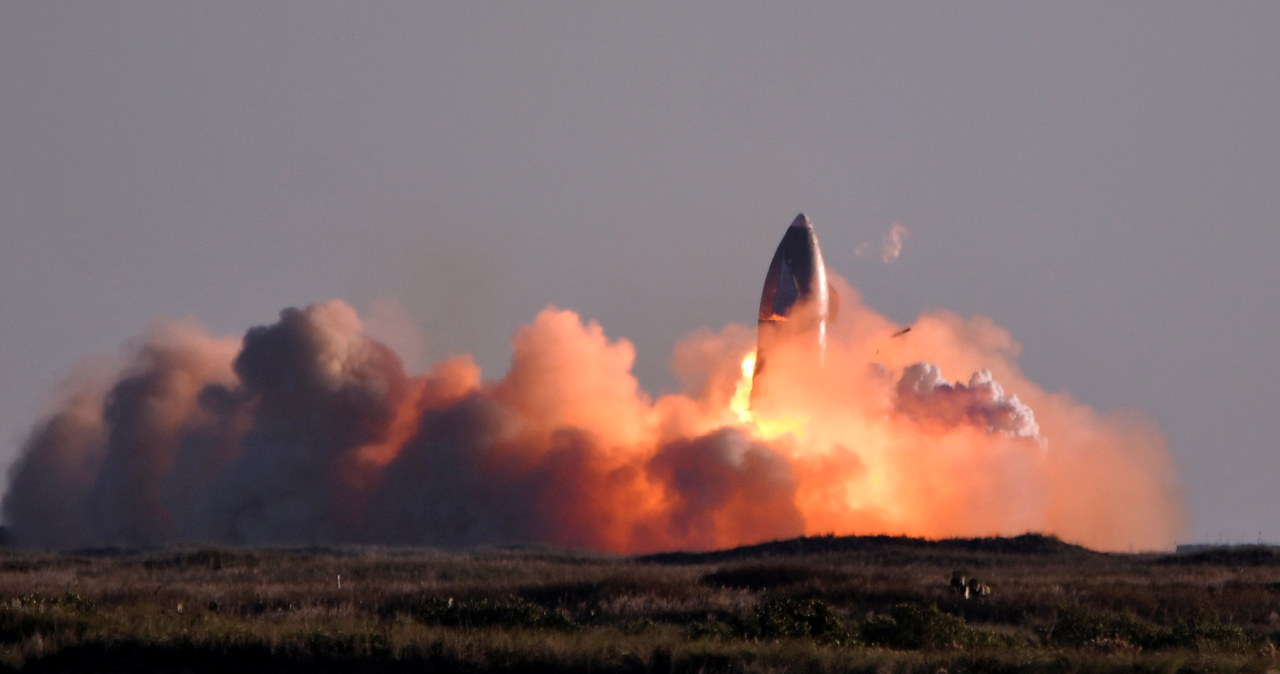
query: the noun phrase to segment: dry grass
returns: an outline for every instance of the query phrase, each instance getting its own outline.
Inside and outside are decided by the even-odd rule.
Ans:
[[[535,548],[452,552],[366,548],[329,550],[254,550],[215,548],[53,554],[0,552],[0,666],[19,671],[223,670],[661,672],[1186,671],[1264,671],[1280,667],[1280,558],[1247,552],[1190,557],[1098,554],[1037,536],[1009,539],[928,543],[899,538],[806,539],[723,553],[627,558]],[[993,586],[992,596],[966,599],[948,586],[957,569]]]

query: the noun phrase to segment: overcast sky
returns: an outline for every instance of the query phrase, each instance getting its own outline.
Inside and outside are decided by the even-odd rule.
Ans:
[[[310,1],[266,3],[0,3],[0,464],[7,465],[65,377],[88,355],[112,354],[158,319],[191,318],[226,336],[274,320],[279,310],[341,296],[385,325],[411,321],[427,338],[398,344],[414,366],[452,352],[473,352],[489,377],[502,374],[511,332],[548,303],[576,310],[636,344],[638,378],[653,393],[675,386],[666,362],[676,341],[700,327],[752,323],[766,266],[786,226],[800,210],[812,217],[830,267],[860,289],[869,305],[905,324],[928,308],[989,316],[1022,343],[1021,365],[1033,380],[1103,411],[1136,408],[1155,419],[1167,435],[1185,489],[1194,541],[1280,543],[1280,362],[1275,353],[1280,307],[1280,3],[550,3],[347,3]],[[911,232],[896,263],[854,255],[859,245],[878,242],[895,222]]]

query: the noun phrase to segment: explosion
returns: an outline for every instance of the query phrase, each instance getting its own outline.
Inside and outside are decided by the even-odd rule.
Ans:
[[[30,547],[149,546],[178,542],[272,545],[384,544],[454,546],[534,542],[625,553],[725,547],[808,534],[900,534],[928,537],[1014,535],[1036,530],[1103,550],[1169,548],[1183,523],[1175,478],[1161,433],[1144,418],[1098,414],[1063,394],[1043,391],[1019,372],[1016,342],[991,320],[927,312],[903,336],[845,285],[840,321],[832,326],[822,364],[783,349],[770,352],[767,393],[753,403],[754,339],[742,325],[696,333],[677,346],[672,364],[688,388],[655,399],[641,390],[632,373],[634,347],[570,311],[548,307],[514,335],[510,367],[499,379],[487,380],[467,355],[446,359],[420,374],[406,373],[396,353],[366,334],[353,308],[338,300],[283,311],[277,323],[250,329],[242,340],[212,338],[193,325],[171,325],[149,333],[114,374],[77,379],[57,407],[30,432],[2,505],[16,543]]]

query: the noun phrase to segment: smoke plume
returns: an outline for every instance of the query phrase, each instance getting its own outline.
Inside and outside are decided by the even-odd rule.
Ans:
[[[500,378],[488,381],[465,355],[436,363],[422,374],[408,373],[393,350],[369,336],[353,308],[337,300],[282,312],[275,323],[250,329],[240,341],[212,338],[190,324],[149,332],[112,376],[81,380],[29,434],[2,506],[16,542],[30,547],[147,546],[186,541],[254,545],[321,545],[363,543],[452,546],[530,542],[621,552],[717,548],[805,534],[904,534],[928,537],[1010,535],[1036,530],[1105,550],[1170,547],[1182,524],[1176,482],[1160,432],[1142,418],[1098,414],[1063,394],[1045,392],[1020,374],[1012,338],[988,319],[933,313],[922,315],[905,335],[845,286],[841,321],[831,329],[825,362],[770,352],[768,416],[741,406],[751,369],[742,365],[754,347],[753,331],[737,326],[697,333],[678,345],[672,362],[687,391],[653,399],[633,377],[634,347],[570,311],[548,307],[514,335],[510,367]]]
[[[890,264],[897,260],[901,254],[909,231],[905,226],[899,223],[893,223],[890,228],[881,239],[878,252],[884,265]],[[863,258],[870,256],[873,252],[873,244],[865,242],[858,245],[854,250],[856,257]]]

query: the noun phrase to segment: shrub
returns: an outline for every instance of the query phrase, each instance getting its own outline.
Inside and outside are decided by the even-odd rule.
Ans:
[[[89,627],[87,616],[96,614],[96,607],[92,600],[71,591],[59,595],[46,596],[39,593],[30,593],[16,596],[0,607],[0,644],[20,643],[37,635],[47,636],[68,633],[82,636]]]
[[[1041,631],[1047,642],[1057,646],[1087,646],[1116,651],[1118,645],[1128,644],[1137,649],[1155,650],[1181,648],[1205,652],[1219,652],[1242,653],[1252,650],[1255,645],[1240,627],[1222,623],[1212,612],[1202,611],[1181,619],[1171,627],[1160,626],[1141,619],[1129,613],[1117,613],[1091,610],[1081,607],[1074,607],[1061,611],[1056,622]]]
[[[836,644],[848,642],[851,636],[839,614],[827,602],[817,599],[772,598],[762,601],[751,614],[744,616],[709,616],[705,619],[689,623],[687,633],[690,639],[726,639],[771,640],[789,638],[801,638]]]
[[[963,645],[971,641],[971,631],[961,618],[945,613],[933,605],[927,606],[911,603],[903,603],[892,606],[887,615],[876,616],[863,624],[860,633],[862,640],[869,644],[901,650],[936,649]]]
[[[1122,642],[1138,648],[1158,647],[1169,640],[1158,626],[1146,622],[1130,614],[1091,610],[1083,607],[1069,607],[1060,612],[1055,622],[1041,631],[1045,641],[1055,646],[1072,646],[1101,645],[1112,650]]]
[[[815,575],[813,570],[797,564],[786,565],[782,564],[765,564],[761,565],[749,565],[718,570],[702,577],[702,583],[740,589],[765,590],[804,582]]]
[[[365,656],[369,656],[387,658],[392,652],[385,634],[374,631],[345,632],[342,630],[329,630],[317,628],[304,636],[305,652],[308,657],[318,660],[329,660]]]
[[[1170,639],[1171,645],[1190,648],[1200,651],[1229,652],[1244,652],[1252,649],[1253,643],[1240,627],[1224,624],[1213,614],[1206,612],[1186,618],[1175,625],[1171,631]]]
[[[60,595],[46,596],[39,593],[33,593],[23,594],[13,598],[9,603],[12,608],[19,609],[42,609],[54,607],[75,613],[93,613],[96,607],[94,600],[74,592],[69,591]]]
[[[536,603],[511,595],[499,600],[483,599],[460,599],[432,597],[419,604],[410,614],[421,622],[449,627],[472,628],[498,627],[513,628],[538,628],[577,629],[578,624],[561,611],[549,611]]]
[[[725,640],[735,637],[735,630],[725,622],[711,618],[690,622],[686,632],[690,640],[708,639]]]
[[[831,606],[819,599],[776,598],[764,601],[757,606],[752,626],[755,630],[748,630],[748,635],[768,639],[792,637],[806,637],[824,641],[839,642],[848,640],[848,634],[843,621]]]

